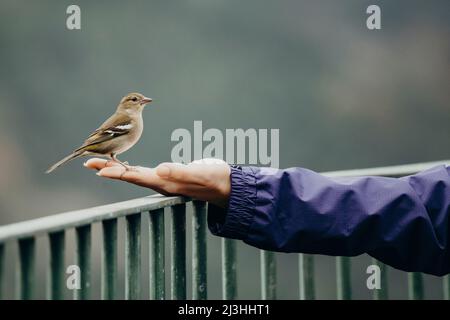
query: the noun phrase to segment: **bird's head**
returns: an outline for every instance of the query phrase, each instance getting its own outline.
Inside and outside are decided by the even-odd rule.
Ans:
[[[118,107],[119,110],[125,111],[128,113],[141,112],[145,105],[153,101],[152,100],[152,99],[145,96],[139,93],[130,93],[122,98]]]

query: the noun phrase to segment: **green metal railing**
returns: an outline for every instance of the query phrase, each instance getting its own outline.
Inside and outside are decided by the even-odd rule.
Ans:
[[[18,245],[18,259],[16,292],[18,299],[32,299],[35,295],[36,239],[43,236],[47,237],[49,254],[47,295],[48,299],[64,299],[65,281],[65,238],[67,229],[75,229],[76,242],[75,262],[80,269],[81,289],[74,291],[73,299],[89,299],[91,295],[91,283],[92,225],[99,222],[102,226],[101,285],[101,299],[115,299],[118,295],[118,219],[124,216],[126,223],[125,250],[125,299],[140,299],[142,290],[141,249],[141,221],[143,216],[148,215],[149,221],[149,283],[150,299],[187,299],[186,272],[186,204],[192,205],[192,290],[191,295],[192,299],[208,299],[207,268],[207,240],[206,203],[182,197],[165,197],[157,195],[87,209],[69,212],[0,227],[0,300],[5,289],[5,247],[15,241]],[[235,240],[222,239],[222,299],[234,299],[238,298],[237,263],[237,250]],[[415,173],[439,164],[449,164],[450,160],[428,163],[359,170],[325,172],[324,175],[331,177],[345,177],[371,175],[397,177]],[[261,299],[277,299],[277,277],[276,252],[260,251]],[[299,286],[299,299],[316,299],[314,265],[314,256],[309,254],[299,254],[298,264]],[[352,299],[351,257],[336,257],[337,299]],[[170,208],[171,229],[170,250],[170,298],[165,287],[166,272],[165,259],[166,254],[165,221],[165,208]],[[408,278],[408,294],[410,299],[424,299],[423,275],[419,273],[409,273]],[[373,299],[388,299],[388,266],[374,260],[381,270],[381,289],[374,291]],[[450,277],[443,277],[443,299],[450,299]]]

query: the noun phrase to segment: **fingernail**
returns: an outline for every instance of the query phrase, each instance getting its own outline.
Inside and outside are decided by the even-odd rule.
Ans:
[[[87,166],[87,162],[84,162],[83,165],[84,166],[86,167]]]
[[[99,171],[95,174],[98,176],[102,176],[101,171]]]

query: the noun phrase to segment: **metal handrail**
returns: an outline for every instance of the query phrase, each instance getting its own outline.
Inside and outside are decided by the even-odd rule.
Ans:
[[[439,165],[450,165],[450,160],[441,160],[439,161],[427,162],[411,164],[402,165],[388,166],[375,168],[355,169],[324,172],[321,174],[331,177],[346,177],[369,176],[399,177],[415,174],[419,172],[433,167]]]
[[[158,194],[130,200],[84,209],[57,214],[2,226],[0,226],[0,242],[4,242],[10,240],[26,238],[32,236],[38,236],[43,234],[56,232],[71,228],[82,226],[105,220],[121,217],[141,212],[152,211],[162,208],[184,203],[189,202],[190,198],[177,196],[172,197],[168,197]]]

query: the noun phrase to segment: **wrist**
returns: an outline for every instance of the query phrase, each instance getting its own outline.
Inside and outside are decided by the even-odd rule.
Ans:
[[[222,208],[227,208],[230,196],[231,190],[231,167],[227,164],[223,164],[225,165],[220,165],[219,172],[219,177],[216,181],[213,193],[217,195],[217,199],[213,203]]]

